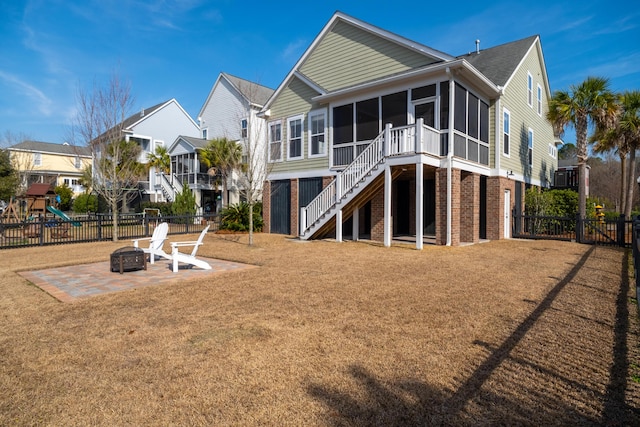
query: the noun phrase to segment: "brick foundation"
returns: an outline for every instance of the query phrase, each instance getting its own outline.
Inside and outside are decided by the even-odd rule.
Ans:
[[[504,210],[504,194],[507,189],[511,191],[511,206],[508,208],[512,211],[515,204],[515,186],[523,184],[503,177],[489,177],[487,180],[487,239],[492,240],[504,239],[504,223],[505,219]]]
[[[460,185],[460,241],[476,243],[479,242],[480,226],[480,175],[462,171]]]
[[[263,218],[263,233],[270,233],[270,214],[271,206],[270,202],[271,198],[271,190],[270,181],[265,181],[263,184],[263,191],[262,196],[263,210],[262,214]]]

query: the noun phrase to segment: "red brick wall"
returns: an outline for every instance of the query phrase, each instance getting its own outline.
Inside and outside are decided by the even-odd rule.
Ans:
[[[480,176],[469,172],[461,172],[460,193],[460,240],[463,242],[470,242],[475,243],[479,242],[480,203]]]
[[[384,189],[381,189],[374,195],[371,201],[371,240],[376,241],[384,241]]]
[[[489,177],[487,180],[487,239],[496,240],[504,238],[504,193],[506,189],[511,190],[511,203],[510,210],[513,209],[515,202],[515,186],[523,184],[509,179],[505,177]]]
[[[270,181],[265,181],[263,184],[262,203],[263,201],[263,233],[270,233],[270,204],[271,192]]]
[[[446,245],[447,229],[447,168],[441,168],[436,171],[436,245]],[[458,169],[452,169],[452,192],[451,227],[451,245],[460,245],[460,217],[461,207],[460,196],[461,188],[460,190],[461,171]]]

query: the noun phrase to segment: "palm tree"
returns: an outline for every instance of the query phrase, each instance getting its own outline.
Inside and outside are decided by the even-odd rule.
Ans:
[[[155,148],[155,153],[148,153],[147,156],[148,164],[147,162],[148,167],[155,167],[157,171],[166,174],[170,173],[171,164],[171,160],[167,148],[160,145]]]
[[[227,183],[234,170],[240,169],[242,164],[242,146],[236,142],[228,139],[226,137],[212,139],[203,150],[201,155],[203,161],[208,167],[216,170],[222,177],[223,194],[222,203],[223,207],[228,204],[227,195]]]
[[[589,77],[579,85],[571,85],[569,91],[555,91],[549,102],[549,109],[546,116],[553,126],[556,134],[562,136],[566,127],[571,125],[576,131],[576,143],[579,174],[579,212],[581,219],[586,217],[586,171],[588,132],[589,124],[604,124],[610,121],[616,110],[615,105],[615,97],[609,88],[609,79],[597,77]]]

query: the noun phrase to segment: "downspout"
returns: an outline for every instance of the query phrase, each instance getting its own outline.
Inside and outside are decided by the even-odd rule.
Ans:
[[[446,69],[446,73],[449,77],[449,113],[448,136],[447,170],[447,210],[446,215],[447,219],[446,236],[446,246],[451,246],[452,242],[452,174],[453,147],[454,143],[453,138],[454,116],[455,110],[454,111],[455,86],[451,70],[448,66]]]

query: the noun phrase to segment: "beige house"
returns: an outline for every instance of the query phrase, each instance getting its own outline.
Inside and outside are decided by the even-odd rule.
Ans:
[[[75,195],[79,195],[84,191],[84,187],[80,184],[80,179],[85,168],[91,165],[91,155],[88,148],[69,145],[35,141],[24,141],[8,148],[13,166],[19,173],[21,178],[19,194],[23,193],[31,184],[36,183],[52,184],[56,186],[65,184],[72,189]]]

